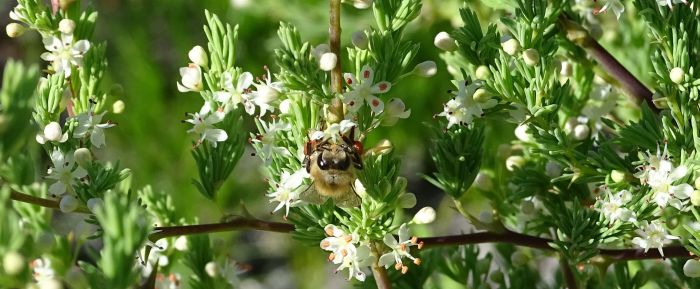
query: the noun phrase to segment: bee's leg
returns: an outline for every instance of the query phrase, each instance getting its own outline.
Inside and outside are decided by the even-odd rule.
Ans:
[[[308,174],[309,173],[311,172],[310,158],[307,154],[304,158],[303,163],[304,166]]]

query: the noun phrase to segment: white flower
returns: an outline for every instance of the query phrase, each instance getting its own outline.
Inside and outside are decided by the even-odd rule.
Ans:
[[[379,260],[378,265],[387,268],[393,264],[396,269],[405,274],[408,269],[408,267],[404,265],[401,259],[405,257],[413,261],[417,265],[421,264],[421,260],[412,256],[409,252],[411,246],[416,246],[420,249],[422,247],[422,243],[419,244],[416,237],[410,237],[410,233],[405,223],[399,228],[399,240],[397,241],[392,234],[386,234],[383,241],[392,251],[382,255]]]
[[[93,107],[91,106],[87,111],[75,116],[78,124],[73,133],[73,138],[82,138],[89,134],[91,144],[97,148],[99,148],[105,144],[105,140],[104,129],[114,127],[115,125],[109,122],[101,124],[102,119],[106,112],[106,111],[96,115],[93,111]]]
[[[272,106],[272,102],[276,101],[279,97],[279,95],[282,91],[283,87],[282,82],[272,82],[270,70],[265,67],[267,74],[260,83],[252,83],[256,87],[256,91],[251,92],[248,99],[243,99],[244,108],[248,114],[253,115],[255,111],[255,106],[260,107],[260,116],[264,116],[267,111],[274,112],[274,106]]]
[[[175,273],[171,273],[167,276],[164,275],[159,273],[156,277],[156,284],[155,288],[158,289],[175,289],[180,288],[181,282],[181,278],[179,274]]]
[[[51,281],[55,279],[55,273],[51,265],[50,259],[46,258],[38,258],[30,263],[30,267],[32,268],[35,281],[40,284],[44,282]]]
[[[618,220],[627,221],[634,221],[634,213],[630,210],[624,207],[631,199],[631,193],[626,190],[622,190],[615,194],[606,189],[607,193],[604,200],[599,200],[596,205],[596,210],[600,211],[608,220],[612,223]]]
[[[603,13],[609,9],[611,9],[618,19],[620,18],[625,9],[624,5],[622,4],[620,0],[607,0],[607,1],[599,11],[599,13]],[[664,2],[667,0],[663,0]]]
[[[214,124],[221,122],[224,119],[225,113],[218,111],[211,112],[209,103],[205,103],[198,113],[188,114],[193,118],[184,121],[195,125],[186,132],[201,135],[197,142],[197,146],[206,140],[209,141],[213,147],[217,147],[217,142],[224,142],[228,137],[227,133],[221,129],[214,128]]]
[[[392,98],[387,104],[385,110],[383,114],[383,118],[381,124],[385,126],[391,126],[395,124],[400,119],[405,119],[409,117],[411,113],[410,109],[406,110],[406,106],[402,100],[397,98]]]
[[[325,226],[324,230],[328,236],[319,243],[321,248],[327,251],[332,251],[328,259],[335,264],[341,264],[336,271],[340,271],[345,269],[349,269],[349,279],[355,278],[360,281],[364,281],[366,276],[360,267],[369,266],[373,259],[370,253],[369,247],[365,245],[356,246],[359,242],[359,235],[355,232],[348,234],[334,225],[330,224]]]
[[[668,155],[667,146],[665,145],[662,153],[658,147],[656,154],[652,154],[651,152],[641,153],[641,157],[644,162],[645,163],[637,168],[638,172],[633,175],[639,179],[642,184],[646,184],[651,171],[655,170],[660,167],[661,160],[668,159]]]
[[[290,207],[296,206],[297,204],[301,203],[300,195],[306,188],[303,184],[304,179],[308,177],[308,174],[303,167],[292,174],[286,171],[283,172],[274,192],[268,193],[267,196],[271,198],[270,202],[279,202],[277,206],[273,211],[273,213],[284,207],[285,207],[285,218],[289,213]]]
[[[645,249],[645,253],[651,248],[657,248],[663,258],[664,255],[663,250],[663,246],[668,243],[672,240],[679,239],[678,237],[671,235],[667,234],[666,230],[659,221],[652,221],[650,224],[646,221],[642,221],[640,225],[640,229],[636,231],[639,236],[634,238],[632,242],[640,247]]]
[[[262,134],[257,135],[252,141],[254,143],[259,143],[263,145],[256,153],[264,160],[270,160],[273,155],[279,155],[288,156],[292,154],[284,147],[277,146],[278,134],[283,131],[287,131],[291,129],[291,125],[282,121],[274,121],[269,124],[263,121],[260,122],[262,129]]]
[[[483,83],[480,79],[470,84],[465,81],[452,81],[459,90],[455,92],[451,92],[456,96],[445,104],[444,109],[438,116],[445,116],[448,121],[448,128],[455,124],[460,124],[465,125],[471,123],[475,116],[480,117],[484,114],[483,110],[494,107],[498,102],[494,99],[490,98],[483,102],[474,100],[473,96],[477,89],[479,89]]]
[[[177,83],[178,91],[183,92],[197,92],[203,89],[202,75],[201,68],[197,65],[191,62],[188,67],[181,67],[179,71],[181,78],[181,83],[179,82]]]
[[[428,206],[423,208],[416,213],[411,221],[415,224],[427,224],[431,223],[435,220],[436,216],[436,212],[433,208]]]
[[[662,208],[670,203],[674,207],[680,210],[682,207],[682,200],[689,198],[693,191],[693,187],[688,184],[684,184],[672,185],[673,183],[687,175],[687,167],[683,165],[674,168],[672,163],[666,159],[661,159],[658,167],[649,171],[648,176],[647,183],[651,188],[654,193],[654,201]]]
[[[332,251],[328,259],[335,264],[339,264],[342,263],[345,257],[355,254],[357,249],[356,245],[360,240],[359,235],[355,232],[348,234],[333,224],[329,224],[324,227],[325,232],[328,237],[324,238],[320,243],[321,248],[327,251]]]
[[[43,38],[45,49],[49,51],[41,54],[41,58],[46,61],[52,62],[52,67],[54,71],[58,73],[63,72],[66,78],[70,77],[73,65],[79,67],[83,65],[83,60],[84,56],[91,46],[87,40],[80,40],[74,43],[72,34],[67,34],[63,33],[60,39],[55,36],[47,36]]]
[[[663,6],[669,6],[669,8],[672,8],[672,5],[675,4],[683,3],[684,4],[688,4],[687,0],[657,0],[658,5]]]
[[[583,124],[590,124],[590,128],[592,137],[597,139],[599,130],[600,132],[604,125],[603,121],[601,119],[615,109],[617,101],[617,94],[612,93],[612,85],[608,84],[601,85],[595,85],[591,93],[588,101],[582,110],[583,117],[578,118],[579,122]]]
[[[362,271],[362,268],[369,266],[373,262],[374,258],[370,253],[370,248],[366,245],[362,245],[356,248],[355,253],[344,257],[342,263],[336,270],[336,272],[341,271],[347,268],[349,276],[348,275],[348,280],[351,280],[353,277],[359,281],[365,281],[366,277],[366,273]]]
[[[49,193],[54,196],[63,196],[70,188],[72,191],[72,187],[76,182],[76,180],[84,177],[88,174],[82,167],[76,166],[70,153],[64,155],[58,148],[55,148],[51,154],[51,160],[53,164],[53,168],[49,168],[47,178],[57,181],[49,187]]]
[[[214,92],[214,99],[222,104],[224,108],[224,112],[228,112],[236,108],[238,104],[244,101],[249,102],[250,96],[247,92],[253,83],[253,76],[250,72],[245,72],[238,76],[237,82],[235,86],[233,84],[233,76],[229,71],[222,74],[224,83],[223,86],[224,90],[220,91]]]
[[[61,126],[58,122],[51,122],[44,127],[43,132],[39,133],[36,137],[36,141],[41,144],[45,144],[47,141],[58,142],[62,143],[68,140],[68,136],[67,132],[63,134]]]
[[[26,29],[23,25],[16,23],[11,23],[6,26],[6,34],[11,38],[15,38],[21,36],[26,30]]]
[[[358,125],[350,120],[343,120],[339,123],[335,123],[331,124],[322,132],[316,132],[312,135],[312,139],[317,140],[321,139],[322,140],[330,140],[334,143],[338,143],[342,138],[341,136],[344,135],[357,126]]]
[[[373,83],[374,79],[373,70],[367,65],[365,65],[356,79],[356,77],[350,73],[345,73],[344,76],[346,84],[352,89],[343,95],[343,100],[347,107],[352,112],[356,112],[366,101],[370,106],[370,107],[375,114],[381,113],[384,109],[384,102],[374,95],[388,92],[391,87],[391,83],[386,81],[381,81],[376,84]]]
[[[683,267],[683,271],[685,276],[692,278],[696,278],[700,277],[700,261],[696,259],[689,259],[691,260],[687,260]]]

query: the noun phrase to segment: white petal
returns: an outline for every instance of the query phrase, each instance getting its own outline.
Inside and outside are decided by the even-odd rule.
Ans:
[[[63,47],[63,44],[59,41],[61,40],[54,36],[48,36],[50,37],[46,37],[42,40],[46,50],[54,52],[59,50],[59,49]]]
[[[83,54],[87,52],[90,48],[91,46],[89,41],[85,40],[79,40],[81,41],[77,41],[73,46],[73,51],[79,53],[79,54]]]
[[[102,147],[105,143],[105,137],[102,129],[95,128],[91,134],[90,138],[92,145],[98,148]]]
[[[224,130],[220,129],[207,129],[205,133],[205,138],[210,141],[215,142],[220,142],[225,141],[228,137],[227,133]]]
[[[393,255],[393,252],[388,252],[390,253],[383,254],[380,258],[378,264],[379,266],[383,266],[386,268],[387,268],[395,263],[395,259]]]
[[[683,165],[682,165],[672,170],[669,176],[670,181],[672,182],[684,177],[687,173],[687,167]]]
[[[66,191],[66,187],[63,183],[59,182],[56,182],[49,187],[49,193],[52,195],[58,196],[63,195]]]
[[[237,85],[236,89],[238,92],[242,92],[253,84],[253,75],[249,72],[244,72],[239,76]]]
[[[410,239],[410,232],[406,224],[402,224],[399,230],[399,242],[404,242]]]
[[[670,187],[670,193],[674,195],[676,198],[681,199],[686,199],[690,197],[694,190],[693,187],[688,184],[681,184],[679,185]]]
[[[384,109],[384,105],[383,101],[375,96],[370,96],[367,100],[368,104],[369,104],[372,111],[376,114],[377,114],[381,113]]]

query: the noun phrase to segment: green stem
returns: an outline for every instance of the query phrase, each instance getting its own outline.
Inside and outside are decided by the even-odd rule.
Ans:
[[[14,191],[10,191],[10,199],[16,201],[28,203],[48,208],[55,209],[60,209],[60,202],[56,200],[46,199]],[[91,214],[91,212],[85,207],[80,206],[73,212],[80,213]]]
[[[371,249],[373,253],[376,257],[374,262],[371,267],[373,274],[378,289],[391,289],[392,287],[391,282],[388,276],[387,272],[385,268],[379,265],[378,261],[380,256],[381,256],[376,246],[377,245],[372,244]]]

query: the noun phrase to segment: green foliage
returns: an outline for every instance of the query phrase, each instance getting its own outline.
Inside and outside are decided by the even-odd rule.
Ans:
[[[487,31],[483,32],[476,14],[473,10],[463,8],[459,10],[461,18],[465,26],[458,28],[451,34],[457,42],[459,49],[459,53],[470,63],[474,65],[492,65],[498,54],[500,37],[495,24],[489,25]]]
[[[565,258],[573,264],[583,263],[594,256],[598,254],[598,247],[601,237],[601,228],[599,222],[600,216],[598,212],[593,210],[582,207],[577,199],[569,206],[560,201],[546,205],[552,216],[549,220],[551,228],[556,228],[557,237],[550,245],[559,251]]]
[[[3,73],[2,86],[0,89],[0,140],[0,158],[4,158],[11,155],[19,150],[26,138],[30,127],[26,125],[30,118],[32,109],[31,102],[33,94],[35,90],[39,74],[37,66],[32,66],[28,67],[19,62],[10,59],[6,64]]]
[[[435,126],[432,128],[435,136],[434,142],[430,149],[431,156],[436,166],[436,171],[433,176],[424,176],[430,183],[436,186],[451,197],[458,200],[470,187],[479,170],[483,153],[484,131],[483,126],[478,124],[474,124],[468,127],[458,126],[443,131],[441,127]]]
[[[192,180],[195,187],[206,197],[213,200],[216,198],[216,193],[227,179],[242,156],[245,144],[246,136],[242,129],[242,119],[237,113],[229,113],[224,120],[222,126],[228,135],[228,139],[213,148],[209,143],[204,143],[196,147],[192,152],[192,154],[197,164],[200,180]]]
[[[148,227],[150,223],[141,207],[125,196],[114,194],[107,194],[103,205],[97,209],[95,214],[102,229],[103,248],[96,269],[93,265],[85,263],[81,264],[87,275],[91,288],[126,288],[138,282],[141,273],[134,266],[136,258],[136,252],[140,250],[147,238],[149,232]]]
[[[287,23],[281,22],[277,34],[282,43],[282,48],[275,49],[276,63],[280,69],[278,77],[285,84],[285,88],[291,90],[307,95],[320,102],[324,102],[330,92],[327,84],[329,79],[326,73],[320,70],[317,62],[313,61],[312,48],[308,42],[302,42],[300,34],[296,27]]]
[[[441,256],[437,258],[436,262],[440,272],[459,284],[467,285],[473,288],[480,288],[481,284],[486,284],[493,258],[493,254],[489,253],[482,257],[479,257],[480,253],[480,249],[476,246],[459,246],[456,250],[452,249],[448,250],[439,250]]]
[[[407,24],[416,18],[420,14],[422,3],[420,0],[377,0],[373,2],[373,7],[376,24],[380,31],[389,31],[391,32],[400,30]]]
[[[103,198],[106,193],[111,190],[114,189],[117,184],[127,178],[131,171],[127,169],[121,170],[119,168],[119,164],[117,163],[112,166],[108,166],[97,162],[91,162],[86,165],[87,177],[87,181],[78,183],[75,189],[78,196],[83,202],[87,202],[90,198]]]
[[[208,235],[196,235],[188,237],[188,241],[190,250],[188,250],[184,257],[184,264],[191,270],[193,274],[190,279],[189,284],[193,289],[200,289],[215,288],[214,278],[210,277],[205,270],[206,264],[214,260],[212,249]]]

